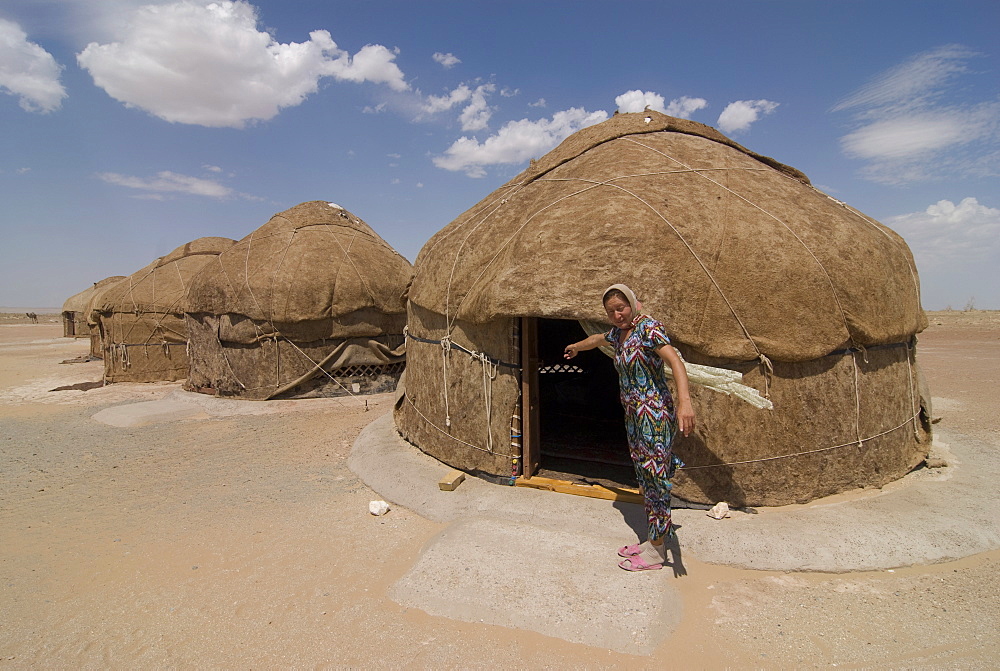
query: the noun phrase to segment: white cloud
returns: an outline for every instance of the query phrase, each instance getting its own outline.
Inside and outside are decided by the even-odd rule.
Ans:
[[[513,121],[506,124],[496,133],[481,143],[473,137],[464,136],[455,141],[442,156],[434,157],[433,162],[437,167],[451,171],[462,171],[471,177],[482,177],[486,175],[485,166],[521,163],[546,153],[571,134],[585,127],[605,120],[609,117],[605,111],[588,112],[580,107],[554,113],[551,119]]]
[[[222,173],[222,167],[207,164],[202,166],[204,170],[215,173]]]
[[[529,107],[536,108],[543,108],[547,106],[547,102],[545,98],[540,98],[536,101],[528,104]]]
[[[941,149],[957,143],[968,141],[968,135],[964,132],[965,124],[957,116],[944,113],[899,117],[878,121],[863,127],[841,138],[841,144],[845,154],[851,158],[870,159],[901,159]]]
[[[467,132],[486,129],[495,109],[488,104],[488,96],[496,91],[496,85],[491,83],[481,85],[473,89],[463,83],[444,96],[429,95],[422,104],[420,117],[437,114],[451,109],[459,105],[465,105],[459,116],[462,130]]]
[[[704,99],[685,96],[672,100],[667,104],[664,97],[653,92],[644,92],[640,90],[631,90],[615,98],[615,102],[620,113],[627,113],[642,112],[647,108],[679,118],[690,118],[691,114],[706,107],[708,102]]]
[[[467,85],[461,84],[445,96],[428,95],[423,105],[423,112],[433,115],[450,109],[457,105],[466,101],[471,97],[472,91]]]
[[[666,109],[665,113],[671,116],[687,119],[695,112],[705,108],[708,104],[706,100],[702,98],[694,98],[683,96],[680,98],[671,100]]]
[[[471,96],[469,103],[463,110],[459,117],[463,131],[474,131],[486,129],[494,109],[487,104],[487,95],[493,93],[496,87],[492,84],[478,86]]]
[[[930,268],[951,263],[966,264],[978,262],[990,257],[1000,256],[1000,210],[981,205],[975,197],[966,197],[957,205],[946,199],[929,206],[925,211],[888,218],[884,223],[902,235],[912,250],[919,266]]]
[[[840,139],[845,156],[867,162],[861,173],[874,181],[897,184],[944,176],[995,176],[1000,170],[1000,101],[973,98],[981,89],[957,85],[957,78],[972,75],[965,62],[979,54],[959,45],[947,45],[917,55],[877,76],[833,108],[834,112],[851,111],[855,128]]]
[[[0,18],[0,89],[19,98],[19,107],[30,112],[51,112],[59,108],[67,94],[60,81],[62,66],[57,63],[53,56],[36,43],[28,41],[27,35],[17,23]]]
[[[960,45],[947,45],[913,56],[907,61],[876,76],[867,84],[848,96],[834,107],[832,111],[841,111],[858,107],[867,113],[888,108],[911,109],[922,107],[931,99],[938,96],[942,87],[955,75],[967,72],[965,61],[978,54]]]
[[[618,111],[622,113],[629,113],[642,112],[648,107],[653,110],[661,112],[665,112],[665,101],[664,97],[653,92],[644,92],[640,90],[631,90],[616,97],[615,101]]]
[[[272,119],[282,108],[298,105],[318,89],[319,80],[325,77],[346,81],[384,84],[398,92],[409,88],[395,60],[397,52],[380,45],[366,45],[353,56],[338,47],[326,30],[311,31],[309,42],[278,44],[269,33],[259,30],[256,9],[244,0],[204,5],[188,0],[168,4],[143,6],[132,14],[118,41],[106,44],[90,43],[77,57],[78,62],[109,95],[131,107],[139,107],[166,121],[217,127],[242,127],[248,121]]]
[[[452,54],[450,53],[435,52],[432,57],[434,61],[442,65],[444,68],[449,69],[455,66],[456,64],[461,63],[461,60]]]
[[[217,198],[225,198],[241,194],[235,194],[232,189],[214,181],[180,174],[169,171],[161,171],[151,178],[144,178],[112,173],[101,173],[96,176],[110,184],[147,192],[147,196],[160,196],[165,193],[179,193]]]
[[[726,133],[745,130],[762,116],[773,112],[778,107],[779,103],[762,99],[760,100],[750,100],[736,101],[729,104],[720,115],[717,122],[720,129]]]

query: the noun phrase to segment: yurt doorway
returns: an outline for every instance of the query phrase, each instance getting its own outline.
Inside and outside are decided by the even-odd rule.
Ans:
[[[577,320],[524,319],[522,324],[524,443],[524,472],[525,476],[579,485],[618,488],[634,488],[636,482],[627,447],[622,409],[618,397],[618,381],[612,360],[600,350],[584,351],[570,361],[562,356],[566,345],[587,337]]]

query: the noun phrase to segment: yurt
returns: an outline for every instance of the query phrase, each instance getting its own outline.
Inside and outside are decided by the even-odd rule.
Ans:
[[[210,262],[191,286],[186,319],[191,340],[188,388],[221,396],[258,400],[295,397],[354,395],[394,390],[405,364],[405,294],[412,275],[412,265],[356,215],[338,205],[325,201],[305,202],[280,213]]]
[[[105,369],[104,383],[170,381],[186,378],[188,369],[187,332],[184,316],[187,294],[193,278],[203,267],[234,243],[230,238],[204,237],[183,245],[108,288],[92,304],[91,319],[99,325]]]
[[[623,282],[635,290],[647,313],[663,321],[678,352],[706,374],[691,387],[698,429],[674,445],[685,465],[674,479],[674,495],[692,502],[774,506],[805,501],[859,487],[878,487],[900,477],[923,462],[930,441],[929,402],[916,361],[915,335],[926,326],[912,254],[900,236],[873,219],[815,189],[801,172],[748,150],[706,125],[649,112],[619,115],[578,132],[433,236],[419,253],[409,294],[407,372],[394,417],[400,434],[425,452],[454,467],[511,482],[528,477],[622,483],[630,469],[612,360],[595,350],[568,362],[561,357],[565,345],[608,327],[600,298],[607,286]]]
[[[62,319],[64,330],[64,337],[84,338],[90,336],[91,332],[88,320],[88,310],[92,298],[99,289],[122,280],[125,276],[112,276],[95,283],[90,287],[72,296],[66,300],[62,308]]]
[[[95,289],[91,296],[85,309],[86,321],[90,336],[90,357],[103,359],[104,353],[100,323],[100,312],[94,308],[103,304],[105,295],[114,289],[119,283],[127,281],[129,277],[125,276],[115,282],[111,282]]]

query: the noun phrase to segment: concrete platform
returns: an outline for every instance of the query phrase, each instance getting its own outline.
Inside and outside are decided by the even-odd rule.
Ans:
[[[396,431],[390,413],[370,424],[356,440],[347,465],[385,500],[408,508],[428,519],[452,524],[426,547],[416,565],[393,587],[393,598],[402,604],[451,618],[527,628],[571,641],[645,655],[671,630],[680,605],[669,576],[684,574],[683,555],[695,556],[699,561],[750,569],[838,573],[876,570],[949,561],[1000,548],[1000,502],[993,487],[1000,477],[1000,449],[941,432],[934,448],[949,466],[917,471],[881,490],[867,490],[802,505],[758,510],[756,514],[734,511],[731,518],[716,521],[700,509],[677,509],[678,543],[672,549],[672,567],[636,575],[617,568],[616,548],[644,536],[644,513],[638,505],[493,484],[470,476],[456,491],[440,491],[437,482],[450,469],[403,440]],[[586,599],[573,598],[582,588]],[[528,580],[533,589],[518,588]],[[637,612],[621,612],[626,605]]]

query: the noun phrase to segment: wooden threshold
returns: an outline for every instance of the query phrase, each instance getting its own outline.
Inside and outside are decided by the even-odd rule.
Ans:
[[[643,498],[637,489],[621,487],[608,487],[600,485],[581,484],[568,481],[542,477],[522,477],[515,478],[515,486],[532,488],[581,496],[631,503],[643,504]]]

